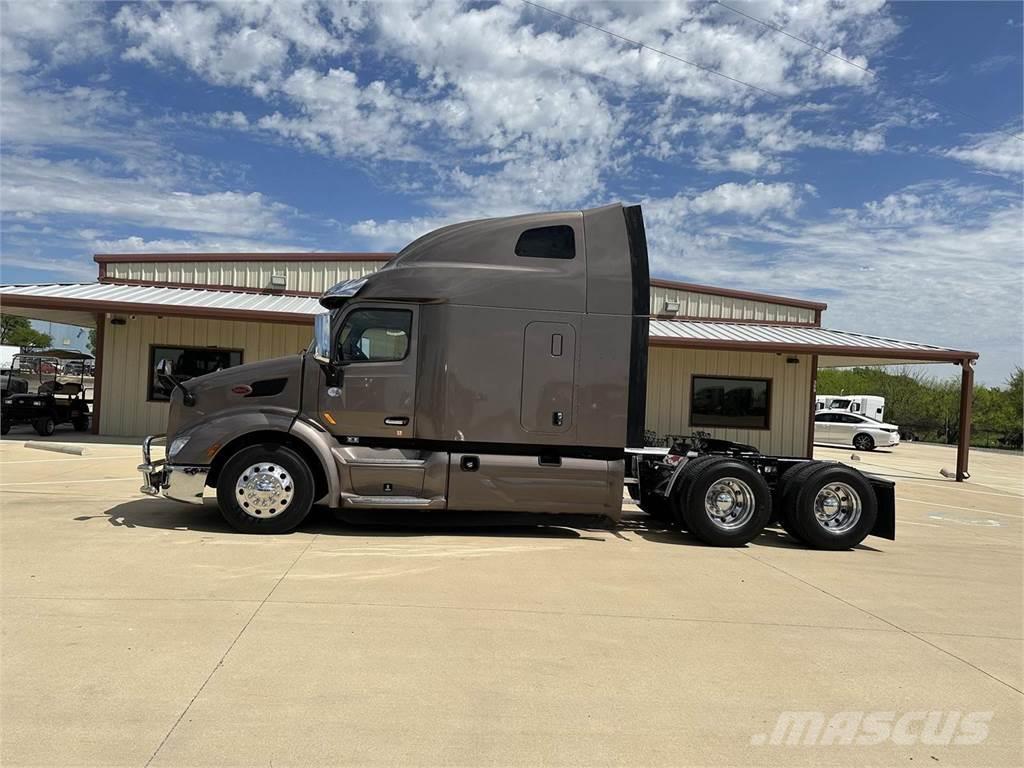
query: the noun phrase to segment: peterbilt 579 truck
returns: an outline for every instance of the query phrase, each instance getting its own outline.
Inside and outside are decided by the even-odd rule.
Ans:
[[[322,295],[311,347],[304,354],[242,365],[181,382],[167,360],[158,364],[158,373],[173,386],[166,435],[149,436],[143,444],[143,492],[201,505],[206,487],[215,489],[220,512],[232,527],[248,533],[283,533],[300,525],[316,501],[339,512],[384,520],[395,511],[426,521],[468,514],[478,521],[509,517],[561,523],[621,519],[625,484],[644,511],[713,545],[745,545],[773,522],[810,547],[847,549],[871,534],[894,538],[894,484],[836,463],[763,455],[754,448],[698,435],[663,449],[644,447],[649,307],[648,254],[641,207],[617,204],[590,210],[480,220],[444,227],[415,240],[376,273],[337,285]],[[151,446],[166,441],[165,459],[153,460]]]

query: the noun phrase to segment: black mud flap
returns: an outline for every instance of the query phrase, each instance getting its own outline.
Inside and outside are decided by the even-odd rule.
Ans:
[[[895,540],[895,482],[870,475],[865,475],[874,489],[877,501],[877,516],[875,525],[869,534],[891,540]]]

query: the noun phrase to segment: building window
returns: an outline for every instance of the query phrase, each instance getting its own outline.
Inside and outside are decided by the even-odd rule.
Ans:
[[[721,427],[743,429],[769,429],[769,423],[771,382],[767,379],[755,379],[703,376],[693,376],[689,425],[697,427]]]
[[[150,346],[149,365],[149,385],[147,399],[151,401],[167,402],[173,388],[170,383],[158,377],[155,371],[156,365],[163,359],[169,360],[172,364],[175,377],[183,381],[212,372],[242,364],[242,350],[200,347],[161,346]]]
[[[575,255],[575,241],[573,228],[566,225],[560,225],[529,229],[523,232],[518,239],[515,249],[516,256],[534,258],[563,259],[573,259]]]
[[[404,359],[409,350],[412,320],[412,313],[407,310],[358,309],[351,312],[346,318],[338,339],[339,358],[344,362],[392,362]]]

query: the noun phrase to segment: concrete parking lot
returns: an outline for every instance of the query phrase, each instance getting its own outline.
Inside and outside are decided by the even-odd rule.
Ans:
[[[897,479],[898,539],[894,542],[870,538],[855,552],[814,552],[796,546],[773,532],[738,550],[705,548],[687,535],[656,529],[637,511],[618,529],[397,530],[343,525],[321,510],[290,536],[254,537],[231,533],[209,502],[203,509],[139,496],[134,446],[91,442],[84,457],[30,449],[13,433],[0,443],[0,554],[2,558],[2,765],[262,766],[267,765],[652,766],[697,765],[1022,765],[1022,749],[1022,553],[1024,458],[974,451],[969,484],[954,484],[937,473],[954,462],[952,449],[916,444],[860,455],[856,466]],[[780,729],[794,711],[851,727],[846,736],[790,738]],[[869,717],[898,725],[875,740],[864,738]],[[818,448],[818,456],[850,460],[850,450]]]

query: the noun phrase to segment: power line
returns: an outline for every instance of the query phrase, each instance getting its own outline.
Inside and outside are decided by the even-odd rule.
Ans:
[[[768,21],[752,15],[719,0],[712,0],[712,2],[736,14],[785,36],[846,64],[854,67],[872,76],[881,79],[878,73],[870,69],[789,32],[780,26]],[[947,109],[972,119],[983,125],[989,125],[985,120],[912,87],[905,86],[909,90]],[[1024,142],[1024,137],[1013,132],[999,128],[990,129]]]
[[[630,44],[688,65],[703,71],[765,94],[774,98],[782,98],[781,95],[731,76],[709,67],[700,64],[619,34],[582,19],[568,15],[544,6],[530,0],[520,0],[525,4],[550,14],[590,28]]]

